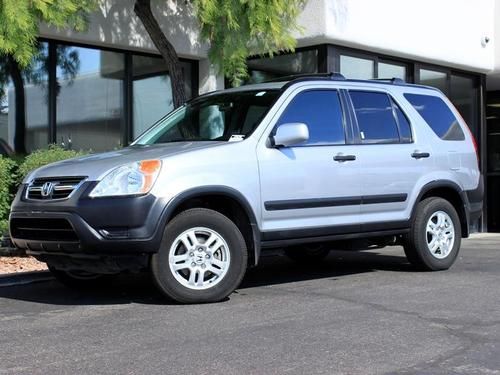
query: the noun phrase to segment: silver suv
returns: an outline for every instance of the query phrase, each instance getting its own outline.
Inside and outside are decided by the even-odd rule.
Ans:
[[[150,269],[159,288],[166,296],[183,303],[213,302],[225,298],[239,285],[248,267],[257,265],[262,250],[282,247],[291,258],[301,261],[319,261],[341,241],[363,239],[364,246],[402,244],[410,263],[422,270],[441,270],[449,268],[457,257],[462,237],[469,236],[469,223],[478,218],[482,210],[483,187],[474,140],[460,114],[440,91],[433,88],[406,84],[399,80],[366,81],[348,80],[336,73],[241,87],[203,95],[167,115],[125,149],[55,163],[34,171],[25,179],[13,203],[10,221],[11,236],[15,245],[47,264],[58,279],[72,286],[94,285],[107,274]]]

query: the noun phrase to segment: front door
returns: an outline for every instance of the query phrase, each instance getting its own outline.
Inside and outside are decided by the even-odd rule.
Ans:
[[[356,146],[347,144],[347,124],[339,91],[332,89],[303,90],[290,98],[274,127],[286,123],[305,123],[309,130],[309,141],[295,146],[278,148],[270,146],[269,142],[263,142],[259,147],[258,156],[261,184],[263,240],[292,239],[359,231],[359,221],[361,188],[358,164],[356,157]]]

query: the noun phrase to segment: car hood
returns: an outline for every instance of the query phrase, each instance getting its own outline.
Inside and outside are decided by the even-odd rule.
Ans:
[[[151,159],[163,159],[173,155],[203,149],[210,148],[226,144],[227,142],[213,141],[215,142],[182,142],[156,145],[146,146],[131,146],[118,150],[104,153],[92,154],[66,160],[50,164],[40,168],[29,174],[25,179],[25,183],[30,181],[35,178],[50,177],[55,177],[86,176],[90,180],[99,180],[113,168],[129,163]]]

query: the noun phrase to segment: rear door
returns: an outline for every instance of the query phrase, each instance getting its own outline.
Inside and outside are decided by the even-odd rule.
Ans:
[[[401,107],[389,93],[381,90],[349,90],[349,95],[354,121],[356,143],[360,144],[357,153],[357,158],[362,178],[362,192],[363,198],[360,217],[363,231],[376,231],[403,228],[407,226],[411,211],[410,201],[420,179],[433,168],[432,150],[428,142],[418,140],[408,117],[403,111]]]

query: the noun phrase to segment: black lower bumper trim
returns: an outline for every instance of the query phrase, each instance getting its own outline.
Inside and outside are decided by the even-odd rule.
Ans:
[[[65,238],[47,240],[45,237],[35,238],[29,233],[17,231],[11,231],[12,241],[16,247],[29,251],[45,253],[53,253],[99,255],[117,255],[151,253],[157,252],[159,248],[162,234],[162,230],[156,230],[150,237],[144,238],[125,238],[117,239],[105,237],[87,223],[83,218],[76,214],[71,212],[15,212],[11,212],[11,222],[15,223],[19,219],[28,219],[34,222],[46,220],[66,220],[72,227],[76,236],[76,240],[68,240]]]
[[[27,250],[27,253],[38,260],[46,263],[59,270],[70,271],[84,271],[93,273],[106,274],[112,274],[125,271],[138,272],[148,267],[149,261],[149,254],[119,255],[96,255],[82,254],[51,253]]]

